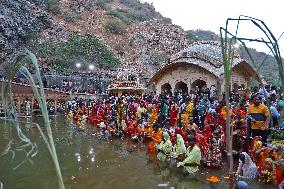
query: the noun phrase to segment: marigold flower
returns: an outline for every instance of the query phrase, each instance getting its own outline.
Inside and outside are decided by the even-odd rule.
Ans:
[[[210,181],[208,182],[216,183],[220,181],[218,178],[219,177],[213,176],[212,176],[206,180]]]

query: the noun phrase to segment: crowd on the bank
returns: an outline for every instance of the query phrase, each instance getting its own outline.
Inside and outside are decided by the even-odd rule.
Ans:
[[[69,102],[68,112],[67,116],[69,120],[77,122],[80,128],[85,122],[99,128],[108,137],[119,137],[123,135],[128,135],[134,140],[141,142],[147,142],[149,154],[153,161],[174,161],[177,167],[181,168],[188,174],[193,174],[197,172],[200,165],[216,169],[221,168],[223,161],[222,157],[226,151],[226,108],[224,99],[219,100],[209,93],[203,92],[195,93],[191,92],[187,94],[176,93],[173,95],[166,94],[158,95],[124,95],[120,97],[111,96],[103,100],[93,100],[85,101],[78,99]],[[234,155],[239,157],[239,164],[236,174],[237,178],[246,179],[253,179],[258,178],[260,182],[283,183],[284,173],[283,160],[284,156],[283,149],[283,141],[279,141],[267,142],[270,130],[283,128],[281,120],[283,115],[284,101],[276,88],[267,88],[254,89],[256,93],[252,93],[248,96],[241,95],[234,91],[230,95],[231,112],[230,110],[231,127],[233,128],[233,149]]]

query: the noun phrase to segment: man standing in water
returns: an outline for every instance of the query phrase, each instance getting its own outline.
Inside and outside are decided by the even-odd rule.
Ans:
[[[195,145],[195,137],[191,135],[189,135],[188,138],[188,145],[186,146],[187,148],[186,157],[183,161],[178,163],[177,166],[178,167],[183,166],[188,174],[192,174],[191,175],[197,172],[198,171],[198,167],[200,164],[201,156],[201,152],[198,146]]]
[[[252,96],[253,100],[253,104],[249,106],[248,111],[249,112],[247,112],[250,119],[250,123],[249,126],[251,130],[252,137],[259,136],[261,136],[263,140],[262,142],[267,144],[268,128],[269,130],[270,115],[268,107],[264,105],[261,101],[262,99],[259,93],[256,93],[256,94]]]

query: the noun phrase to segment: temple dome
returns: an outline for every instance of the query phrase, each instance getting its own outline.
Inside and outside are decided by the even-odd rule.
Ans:
[[[166,70],[171,69],[175,69],[176,66],[189,64],[190,65],[195,65],[204,69],[211,73],[215,76],[219,78],[224,74],[224,69],[222,59],[222,49],[221,44],[217,41],[200,41],[193,43],[186,48],[175,54],[171,58],[169,62],[160,66],[160,67],[150,80],[152,81],[159,77]],[[234,54],[232,65],[233,68],[238,67],[245,67],[251,74],[256,71],[244,60],[240,56],[236,51]]]
[[[180,52],[183,57],[185,56],[189,58],[196,58],[204,60],[209,63],[218,68],[222,66],[222,58],[221,47],[219,43],[215,41],[200,41],[202,42],[198,42],[194,43],[182,51]]]

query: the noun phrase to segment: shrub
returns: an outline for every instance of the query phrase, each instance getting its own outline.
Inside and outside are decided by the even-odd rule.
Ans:
[[[162,20],[167,23],[170,24],[172,24],[172,20],[170,18],[164,17],[163,16]]]
[[[106,8],[107,3],[110,3],[112,1],[110,0],[97,0],[96,5],[101,8],[103,9],[107,9]]]
[[[132,0],[120,0],[120,4],[121,3],[125,5],[131,6],[133,2]]]
[[[73,64],[76,60],[86,64],[94,63],[102,67],[110,68],[115,66],[119,64],[118,59],[113,55],[111,51],[96,38],[89,35],[84,36],[80,36],[73,34],[69,36],[68,41],[64,42],[46,42],[39,45],[37,52],[38,56],[42,57],[47,59],[47,63],[55,69],[63,71],[65,70],[72,69]]]
[[[127,17],[128,11],[126,10],[122,10],[122,9],[120,10],[112,10],[108,11],[108,12],[107,14],[114,17],[119,19],[125,23],[128,24],[130,23],[130,19]]]
[[[73,12],[68,12],[65,17],[64,20],[66,20],[68,22],[74,22],[80,19],[81,17],[81,15],[77,13]]]
[[[120,0],[120,4],[121,3],[130,7],[132,7],[136,9],[137,10],[141,10],[143,7],[143,3],[142,3],[138,0]]]
[[[118,19],[114,19],[109,21],[108,21],[105,26],[106,30],[114,34],[124,34],[126,32],[126,28],[125,24],[120,20]]]
[[[45,0],[46,9],[50,12],[57,15],[61,13],[60,10],[59,4],[58,0]]]
[[[127,12],[127,17],[133,20],[141,21],[145,21],[150,19],[144,14],[140,12],[136,13],[133,13],[129,12],[128,14]]]
[[[150,63],[155,66],[158,66],[162,64],[167,62],[169,58],[169,56],[164,52],[152,52],[150,55]]]
[[[187,32],[186,30],[186,36],[189,41],[197,41],[198,39],[198,38],[192,31],[188,30]]]

